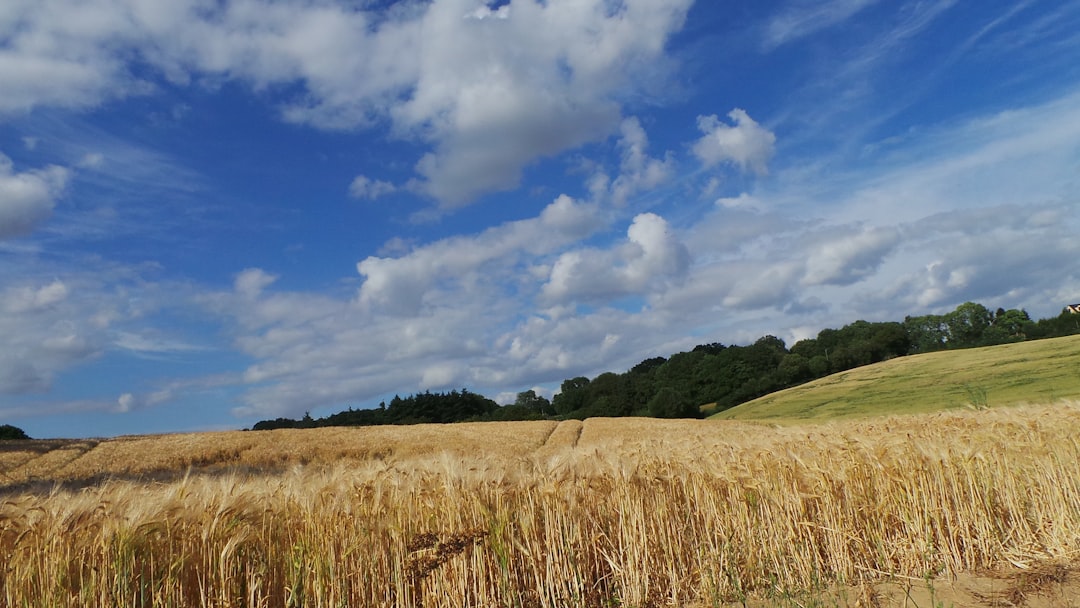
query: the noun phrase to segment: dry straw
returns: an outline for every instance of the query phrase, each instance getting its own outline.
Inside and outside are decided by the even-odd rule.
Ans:
[[[272,455],[267,440],[281,444],[282,437],[243,433],[252,444],[230,455],[234,469],[161,482],[116,479],[82,488],[39,493],[9,491],[0,498],[0,602],[7,606],[319,606],[425,606],[660,606],[733,602],[754,594],[783,593],[829,582],[850,583],[887,575],[922,578],[990,568],[1076,560],[1080,541],[1079,406],[1056,405],[783,428],[724,422],[629,420],[597,420],[553,426],[473,425],[439,451],[379,446],[377,431],[364,444],[342,442],[354,454],[345,461],[309,450],[306,467]],[[290,467],[273,475],[255,473],[246,453]],[[418,437],[439,437],[436,427],[413,428]]]

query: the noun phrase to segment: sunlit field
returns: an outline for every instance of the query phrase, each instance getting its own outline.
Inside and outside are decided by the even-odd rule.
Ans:
[[[1080,603],[1067,579],[1080,556],[1080,404],[1070,403],[783,427],[728,421],[668,421],[632,419],[202,434],[70,443],[4,445],[0,502],[0,602],[8,606],[572,606],[848,605],[930,605],[958,577],[1003,573],[964,598],[991,607],[1046,597],[1062,606]]]
[[[951,408],[987,407],[1080,398],[1080,335],[978,348],[944,351],[903,357],[839,373],[792,388],[770,394],[719,413],[716,418],[725,419],[793,421],[834,420],[838,418],[875,416],[899,412],[928,412]]]

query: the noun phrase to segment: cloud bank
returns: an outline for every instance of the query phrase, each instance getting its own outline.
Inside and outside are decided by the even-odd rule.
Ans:
[[[667,39],[682,27],[692,0],[641,0],[565,2],[518,0],[494,9],[477,0],[439,0],[428,3],[398,2],[385,9],[323,3],[246,0],[212,4],[196,0],[59,0],[46,4],[27,0],[11,4],[0,15],[0,37],[9,41],[0,52],[0,81],[5,83],[0,115],[26,112],[38,107],[88,108],[118,98],[151,94],[165,82],[172,86],[214,86],[222,80],[241,80],[257,92],[296,86],[300,91],[279,107],[283,119],[328,130],[363,129],[388,121],[397,137],[423,144],[431,149],[416,160],[412,190],[426,193],[448,208],[467,204],[481,195],[518,186],[523,168],[535,161],[606,137],[620,125],[623,100],[658,85],[666,78],[664,52]],[[377,197],[388,189],[378,181],[353,183],[354,196]]]

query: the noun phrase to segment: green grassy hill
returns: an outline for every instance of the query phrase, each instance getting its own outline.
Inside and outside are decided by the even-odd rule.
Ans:
[[[757,419],[803,421],[886,414],[913,413],[961,407],[978,407],[1050,402],[1061,399],[1080,399],[1080,336],[1065,337],[982,348],[939,352],[904,357],[839,373],[799,386],[774,393],[721,412],[711,417],[717,419]]]

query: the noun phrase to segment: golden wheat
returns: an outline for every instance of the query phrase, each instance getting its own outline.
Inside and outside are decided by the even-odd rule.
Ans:
[[[883,576],[922,578],[1004,566],[1023,567],[1076,560],[1080,552],[1080,405],[1057,405],[782,428],[742,423],[611,419],[568,424],[538,423],[274,433],[160,438],[182,466],[201,465],[214,471],[163,482],[115,478],[79,490],[61,487],[46,493],[10,490],[0,498],[0,599],[6,606],[605,606],[716,605],[758,594],[781,593],[829,581],[851,583]],[[138,438],[81,452],[79,467],[130,454]],[[283,470],[261,475],[260,464]]]

